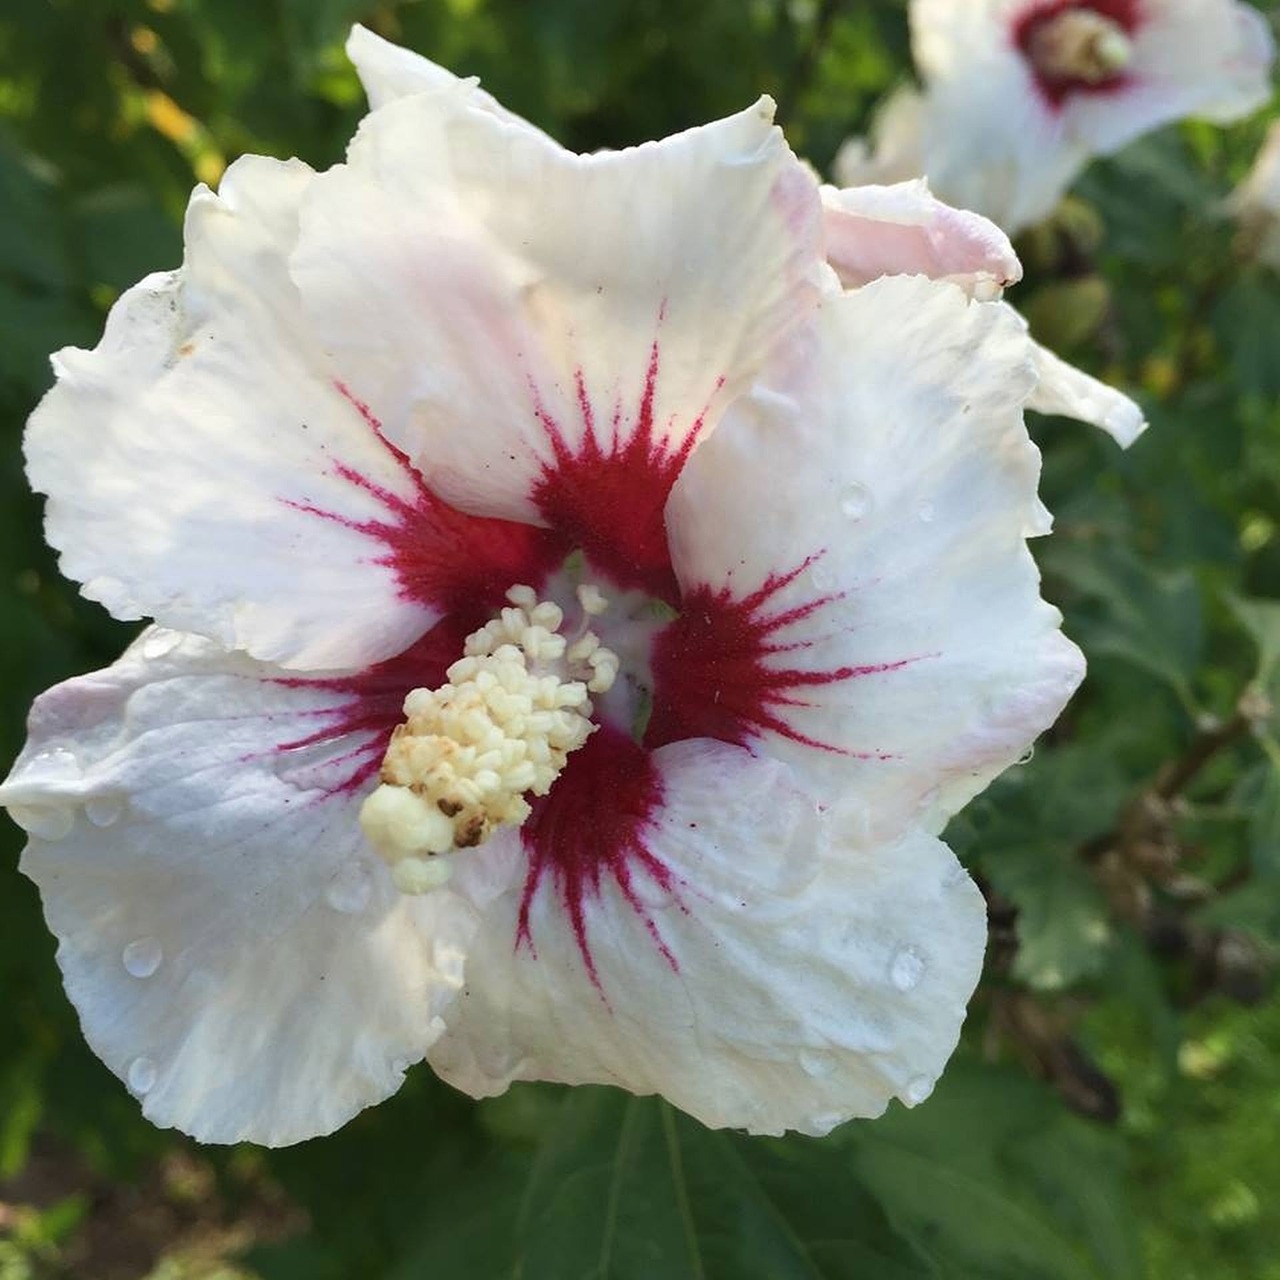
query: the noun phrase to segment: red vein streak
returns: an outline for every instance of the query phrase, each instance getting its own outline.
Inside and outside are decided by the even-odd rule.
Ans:
[[[605,572],[620,586],[637,588],[673,604],[679,597],[668,551],[664,515],[668,495],[704,429],[707,407],[679,433],[668,423],[665,438],[655,434],[654,404],[661,371],[660,343],[656,338],[651,346],[640,398],[629,423],[624,423],[622,405],[616,406],[607,438],[602,438],[581,369],[575,373],[575,397],[581,428],[581,441],[572,443],[564,427],[535,399],[537,415],[553,451],[531,496],[540,514],[570,545],[581,548],[596,567]]]
[[[501,607],[506,591],[517,582],[539,587],[553,566],[562,561],[567,549],[553,532],[512,521],[466,514],[452,507],[435,495],[403,452],[386,438],[379,420],[340,382],[335,386],[354,408],[408,481],[408,497],[383,486],[345,462],[333,461],[331,473],[377,500],[386,515],[361,521],[308,503],[288,502],[291,507],[339,524],[382,543],[384,549],[372,562],[392,568],[398,579],[400,597],[446,612],[483,603],[494,609]]]
[[[800,623],[814,624],[816,614],[842,597],[838,595],[815,596],[800,605],[781,610],[770,607],[773,600],[820,557],[815,555],[787,573],[770,575],[757,591],[736,599],[729,587],[697,586],[685,594],[680,615],[657,637],[653,651],[654,705],[644,744],[651,748],[688,738],[707,737],[744,747],[767,732],[816,749],[860,758],[889,759],[883,752],[857,752],[807,736],[788,722],[787,709],[813,706],[799,692],[854,679],[901,670],[918,658],[814,670],[780,663],[780,655],[801,653],[813,643],[804,633],[789,639],[783,633]]]
[[[662,782],[648,752],[617,729],[602,724],[572,757],[548,795],[534,802],[533,811],[520,831],[529,862],[519,910],[516,943],[536,955],[530,916],[535,896],[544,889],[556,893],[567,917],[585,967],[594,986],[604,997],[589,938],[588,909],[610,879],[643,923],[655,945],[672,969],[678,971],[678,964],[637,892],[638,877],[644,876],[675,898],[681,885],[674,873],[649,847],[655,814],[663,802]]]

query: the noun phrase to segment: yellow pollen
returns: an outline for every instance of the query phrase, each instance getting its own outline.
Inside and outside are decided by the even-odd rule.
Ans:
[[[1030,39],[1029,55],[1040,73],[1052,78],[1082,81],[1088,84],[1104,83],[1128,66],[1132,56],[1132,42],[1124,29],[1117,21],[1089,9],[1079,8],[1067,10],[1036,28]]]
[[[464,655],[447,669],[447,682],[438,689],[415,688],[404,700],[405,721],[394,730],[381,767],[381,785],[364,801],[359,818],[366,838],[390,867],[394,882],[403,893],[424,893],[448,881],[452,866],[440,856],[483,843],[501,825],[519,825],[531,812],[527,796],[544,796],[564,768],[570,753],[584,744],[593,730],[591,694],[607,692],[617,676],[619,660],[590,630],[570,641],[560,633],[564,613],[555,603],[540,601],[530,586],[515,586],[506,594],[511,606],[465,640]],[[608,605],[597,588],[586,585],[577,591],[584,618],[600,614]]]

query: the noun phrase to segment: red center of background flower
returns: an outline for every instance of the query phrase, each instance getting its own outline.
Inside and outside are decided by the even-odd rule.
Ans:
[[[1012,39],[1032,70],[1038,91],[1052,108],[1059,109],[1075,94],[1103,95],[1115,92],[1129,83],[1129,76],[1122,69],[1100,79],[1062,73],[1047,65],[1038,54],[1040,42],[1052,24],[1073,13],[1096,15],[1115,24],[1131,38],[1142,24],[1142,0],[1089,0],[1088,4],[1076,0],[1044,0],[1022,11],[1013,24]]]

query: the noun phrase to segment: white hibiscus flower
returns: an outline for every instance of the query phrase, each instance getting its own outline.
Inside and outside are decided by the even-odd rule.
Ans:
[[[936,833],[1056,717],[1084,670],[1039,587],[1025,539],[1048,527],[1021,410],[1040,377],[1024,329],[1008,311],[921,276],[880,278],[846,293],[825,262],[820,190],[771,124],[769,103],[652,145],[586,158],[569,153],[448,74],[357,30],[351,47],[376,107],[333,172],[248,156],[191,201],[182,269],[146,279],[119,300],[99,347],[56,357],[57,384],[31,419],[26,456],[65,570],[118,616],[157,619],[113,668],[61,684],[36,702],[28,744],[0,796],[30,836],[22,867],[37,883],[87,1039],[156,1121],[213,1141],[285,1143],[326,1131],[395,1090],[414,1059],[477,1097],[521,1079],[603,1081],[665,1096],[709,1125],[812,1132],[926,1097],[952,1050],[981,965],[986,920],[981,897]]]
[[[1157,126],[1189,115],[1226,123],[1252,111],[1268,99],[1273,40],[1261,15],[1244,0],[911,0],[912,49],[925,89],[900,91],[888,100],[872,130],[872,150],[860,138],[849,141],[836,161],[836,174],[843,185],[893,181],[924,174],[943,199],[992,218],[1012,234],[1047,215],[1090,158],[1112,152]]]
[[[1228,199],[1227,208],[1240,224],[1240,248],[1246,255],[1280,270],[1280,120],[1272,124],[1249,173]]]

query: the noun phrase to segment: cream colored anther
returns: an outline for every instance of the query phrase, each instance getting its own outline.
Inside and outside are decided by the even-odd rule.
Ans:
[[[1056,79],[1081,81],[1087,84],[1101,84],[1111,79],[1128,66],[1132,58],[1132,43],[1125,29],[1115,20],[1088,8],[1080,7],[1067,10],[1037,27],[1031,37],[1029,48],[1031,60],[1043,75]]]
[[[464,655],[447,670],[448,682],[437,689],[416,688],[404,700],[405,721],[394,730],[381,767],[381,785],[366,799],[359,818],[366,838],[391,867],[394,883],[405,893],[423,893],[446,882],[452,869],[440,856],[482,843],[501,825],[520,825],[531,811],[527,796],[544,796],[564,768],[570,753],[585,743],[592,730],[590,692],[607,692],[616,678],[619,659],[588,630],[570,644],[560,632],[564,612],[552,602],[540,602],[531,588],[519,585],[507,593],[512,606],[465,640]],[[600,608],[589,609],[580,589],[584,613],[599,613]]]

